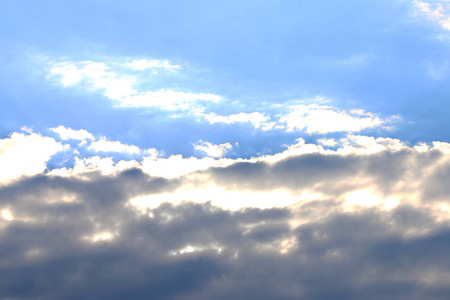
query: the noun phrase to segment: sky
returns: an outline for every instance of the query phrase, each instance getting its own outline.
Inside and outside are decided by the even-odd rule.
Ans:
[[[362,0],[169,1],[20,1],[0,0],[0,300],[63,299],[322,299],[447,299],[450,292],[450,184],[450,119],[447,114],[450,109],[450,0]]]

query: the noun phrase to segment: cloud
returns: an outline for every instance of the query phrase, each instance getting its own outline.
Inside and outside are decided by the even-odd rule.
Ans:
[[[100,140],[92,142],[87,149],[92,150],[98,152],[113,152],[133,154],[138,154],[142,152],[142,151],[139,147],[132,145],[127,145],[122,143],[118,141],[110,141],[105,138],[107,137],[101,137]]]
[[[448,242],[450,235],[450,205],[447,185],[450,166],[450,144],[442,142],[410,146],[396,139],[351,135],[335,141],[332,150],[300,139],[281,153],[247,159],[160,157],[150,156],[139,162],[134,160],[114,162],[111,158],[91,157],[77,160],[73,168],[54,169],[44,174],[45,160],[55,151],[64,147],[51,138],[33,133],[16,133],[1,141],[0,160],[9,162],[11,153],[21,153],[21,160],[40,147],[48,152],[34,171],[0,186],[0,254],[0,299],[69,299],[94,297],[98,299],[239,299],[263,298],[268,299],[377,299],[390,297],[420,299],[444,298],[448,293]],[[13,163],[19,165],[23,162],[16,158]]]
[[[202,152],[206,153],[208,156],[213,157],[223,157],[226,152],[232,149],[232,145],[230,143],[226,143],[218,145],[213,144],[205,141],[200,140],[195,144],[193,144],[194,148],[195,149]]]
[[[8,138],[0,139],[0,182],[4,183],[21,176],[38,174],[45,170],[47,161],[51,158],[51,156],[64,149],[63,145],[57,142],[53,138],[43,136],[32,132],[27,134],[14,132]]]
[[[102,90],[104,95],[110,99],[116,101],[117,107],[158,107],[171,110],[178,109],[188,110],[198,106],[196,102],[219,102],[223,98],[219,95],[208,93],[195,93],[162,88],[158,90],[142,90],[142,85],[145,83],[142,78],[133,73],[129,73],[128,69],[132,69],[143,72],[148,69],[163,69],[172,71],[180,69],[180,65],[173,65],[167,60],[147,60],[143,59],[125,63],[116,62],[112,63],[85,61],[83,62],[67,62],[52,63],[49,77],[57,76],[64,87],[73,86],[80,86],[94,90]]]
[[[325,134],[335,132],[359,132],[365,129],[374,128],[389,128],[385,125],[400,117],[394,116],[384,120],[371,113],[360,109],[354,109],[347,112],[336,107],[320,104],[298,104],[292,105],[290,101],[285,103],[271,106],[272,113],[277,113],[278,120],[272,121],[270,117],[260,112],[246,113],[242,112],[237,114],[223,115],[218,115],[212,112],[208,114],[198,113],[197,115],[204,118],[211,124],[221,123],[225,124],[250,123],[254,128],[258,128],[264,131],[277,130],[286,130],[287,132],[300,131],[304,131],[309,134]],[[317,99],[323,102],[322,97]]]
[[[134,60],[129,63],[126,63],[127,66],[133,69],[135,69],[141,71],[148,69],[159,68],[161,68],[171,70],[175,70],[180,69],[182,68],[178,65],[174,65],[169,62],[171,61],[165,60],[151,60],[142,59],[138,60]]]
[[[93,89],[100,89],[104,91],[104,95],[109,98],[115,100],[119,100],[124,97],[138,92],[132,87],[135,83],[136,79],[130,76],[124,75],[119,75],[115,72],[110,70],[110,67],[105,63],[101,63],[89,61],[84,61],[86,62],[76,63],[68,62],[54,63],[50,71],[51,76],[60,76],[60,81],[65,87],[70,86],[74,86],[83,82],[83,81]]]
[[[450,30],[450,6],[447,0],[435,1],[422,1],[414,0],[413,3],[415,10],[416,8],[416,13],[436,22],[445,30]]]
[[[157,91],[149,91],[134,95],[130,95],[121,99],[120,100],[120,106],[145,107],[159,107],[167,109],[188,109],[195,105],[193,103],[198,101],[211,102],[215,103],[220,101],[222,97],[215,94],[194,93],[162,89],[161,89]]]
[[[58,134],[62,140],[67,140],[71,139],[78,140],[82,141],[87,139],[94,140],[94,136],[90,133],[87,131],[83,129],[78,130],[74,130],[70,128],[67,128],[61,125],[59,126],[54,128],[50,128],[51,131],[58,133]]]
[[[450,229],[447,221],[439,221],[430,208],[401,205],[390,210],[363,208],[352,212],[344,211],[339,202],[328,200],[304,202],[295,207],[262,209],[251,208],[229,211],[207,203],[182,202],[178,204],[164,203],[150,209],[137,210],[126,201],[141,194],[156,194],[169,192],[179,187],[181,181],[152,177],[136,169],[130,169],[114,175],[103,176],[95,175],[85,179],[54,177],[37,175],[0,188],[0,204],[10,212],[11,220],[0,220],[3,233],[0,238],[2,249],[0,298],[30,299],[37,297],[48,299],[68,299],[92,297],[99,299],[121,299],[125,297],[137,299],[248,299],[252,298],[277,299],[379,299],[394,295],[398,298],[428,299],[438,297],[443,298],[449,292],[447,254]]]
[[[221,123],[229,124],[242,123],[250,123],[256,128],[260,128],[263,130],[268,130],[273,129],[276,123],[274,122],[269,122],[269,117],[260,112],[246,113],[241,112],[237,114],[233,114],[226,116],[217,115],[214,113],[204,114],[200,115],[208,120],[210,124]]]
[[[375,128],[383,125],[386,121],[360,110],[354,110],[349,112],[343,111],[331,106],[313,104],[308,105],[293,105],[289,108],[292,110],[288,114],[281,117],[280,122],[285,123],[288,131],[304,130],[310,134],[324,134],[332,132],[358,132],[364,129],[371,128]]]

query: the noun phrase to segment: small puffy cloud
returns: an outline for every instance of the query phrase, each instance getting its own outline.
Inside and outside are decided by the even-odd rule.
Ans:
[[[78,130],[74,130],[70,128],[67,128],[61,125],[59,126],[54,128],[50,128],[50,130],[58,134],[62,140],[67,140],[71,139],[78,140],[82,141],[87,139],[94,140],[94,136],[90,133],[87,131],[83,129]]]
[[[138,60],[134,60],[130,63],[126,63],[127,66],[133,69],[141,71],[148,69],[159,68],[166,69],[171,70],[173,70],[171,71],[182,68],[178,65],[174,65],[169,62],[171,61],[165,60],[151,60],[142,59]]]
[[[248,113],[244,113],[242,112],[237,114],[233,114],[226,116],[216,115],[215,113],[205,114],[201,115],[208,120],[210,124],[221,123],[229,124],[242,123],[250,123],[256,128],[260,128],[263,130],[269,130],[274,128],[276,122],[270,122],[269,120],[270,118],[262,113],[258,112]]]
[[[63,146],[52,138],[43,136],[39,134],[33,133],[25,134],[15,132],[8,138],[0,139],[0,182],[6,182],[8,181],[24,175],[33,175],[43,172],[46,168],[47,161],[56,153],[64,150]]]
[[[303,130],[310,134],[324,134],[334,132],[358,132],[364,129],[378,127],[387,122],[361,110],[354,110],[349,112],[341,110],[331,106],[312,104],[309,105],[295,105],[291,106],[291,112],[281,117],[279,122],[285,123],[288,131],[294,131]]]
[[[232,149],[232,145],[230,143],[226,143],[218,145],[213,144],[205,141],[200,140],[195,144],[193,145],[195,150],[201,151],[205,153],[209,156],[218,158],[223,157],[225,153],[231,149]]]

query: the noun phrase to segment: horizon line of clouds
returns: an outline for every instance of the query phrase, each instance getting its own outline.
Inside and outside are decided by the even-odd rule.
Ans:
[[[50,137],[28,131],[28,134],[14,133],[8,138],[0,140],[0,158],[2,164],[12,166],[1,170],[0,179],[4,186],[24,179],[21,177],[42,175],[54,178],[83,178],[87,180],[97,173],[101,176],[113,176],[127,170],[135,169],[149,175],[167,180],[182,180],[183,186],[167,194],[145,196],[133,200],[136,206],[143,207],[149,204],[153,207],[169,200],[173,203],[180,203],[185,200],[213,201],[213,204],[232,209],[257,206],[267,208],[280,205],[284,207],[303,201],[309,201],[333,195],[346,203],[347,207],[352,207],[364,205],[385,207],[389,209],[398,205],[400,198],[403,203],[416,205],[422,195],[411,196],[410,186],[427,186],[432,188],[422,188],[424,195],[430,195],[440,201],[445,193],[445,185],[439,177],[440,173],[446,174],[446,166],[450,160],[450,144],[442,142],[435,142],[431,145],[421,144],[410,146],[397,139],[350,135],[337,141],[332,139],[318,140],[318,144],[307,143],[299,137],[296,144],[286,145],[286,150],[275,154],[242,159],[223,158],[223,153],[231,149],[232,145],[228,143],[217,145],[202,141],[192,145],[200,151],[211,152],[208,157],[198,158],[194,157],[184,158],[180,155],[172,155],[166,158],[158,157],[157,152],[143,154],[140,161],[133,159],[123,159],[115,163],[112,157],[101,157],[97,155],[81,158],[75,155],[75,163],[73,167],[65,167],[48,170],[46,164],[52,156],[62,151],[69,151],[70,145],[61,143]],[[362,195],[369,204],[356,201]],[[334,144],[335,149],[328,149],[323,146]],[[411,174],[411,168],[415,170],[416,175]],[[428,182],[433,177],[433,183]],[[230,197],[236,201],[229,201]]]
[[[0,159],[3,165],[19,165],[3,169],[0,178],[4,186],[21,179],[24,176],[35,176],[40,174],[51,177],[82,178],[89,180],[91,174],[99,173],[103,176],[113,176],[130,169],[139,169],[143,173],[169,180],[182,179],[184,187],[168,194],[141,198],[139,205],[150,202],[154,205],[170,200],[174,203],[196,197],[205,202],[211,197],[214,204],[229,208],[256,205],[263,207],[270,207],[274,205],[291,205],[303,199],[311,200],[329,195],[346,197],[349,206],[362,205],[353,199],[363,194],[372,205],[396,206],[398,201],[385,195],[407,194],[402,201],[409,197],[408,203],[412,204],[419,199],[410,195],[409,186],[425,185],[441,191],[424,191],[425,195],[430,195],[440,200],[446,188],[439,174],[447,172],[446,167],[450,160],[450,143],[435,142],[431,145],[419,144],[411,147],[397,139],[350,135],[339,141],[340,146],[335,149],[327,149],[319,144],[310,144],[299,138],[296,144],[286,145],[287,149],[277,154],[241,159],[222,158],[224,152],[231,149],[231,144],[214,145],[200,140],[196,146],[199,151],[221,152],[202,158],[184,158],[177,154],[163,159],[153,153],[143,157],[141,161],[131,159],[114,162],[112,157],[104,157],[94,156],[83,158],[76,157],[75,166],[47,170],[46,162],[59,151],[67,151],[69,146],[59,143],[53,138],[30,132],[26,135],[22,133],[13,133],[10,138],[0,140]],[[247,195],[237,203],[227,203],[230,194],[239,193]],[[333,140],[319,140],[321,144],[339,143]],[[277,198],[284,198],[286,202],[272,201]],[[263,195],[267,189],[276,193]],[[295,194],[283,194],[285,189]],[[415,175],[408,170],[416,168]],[[337,182],[336,176],[342,178]],[[233,199],[240,198],[234,194]],[[325,182],[336,181],[332,184]]]

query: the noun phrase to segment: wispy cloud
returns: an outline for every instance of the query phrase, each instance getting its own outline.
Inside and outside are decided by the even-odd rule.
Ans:
[[[57,77],[63,86],[67,87],[72,86],[78,86],[84,88],[103,91],[104,96],[112,100],[116,101],[117,107],[157,107],[172,110],[176,109],[187,110],[199,107],[196,102],[219,102],[223,98],[219,95],[208,93],[201,93],[163,88],[156,90],[145,90],[136,74],[129,72],[130,69],[142,72],[151,69],[161,69],[171,71],[182,69],[179,65],[173,65],[167,60],[148,60],[142,59],[124,63],[118,62],[111,63],[86,61],[82,62],[63,61],[63,62],[53,63],[50,70],[50,77]]]
[[[126,96],[120,99],[120,106],[145,107],[159,107],[167,109],[189,109],[195,107],[195,102],[199,101],[210,102],[218,102],[223,98],[220,96],[215,94],[193,93],[162,89],[157,91],[149,91],[138,94]]]
[[[276,124],[277,123],[269,121],[269,117],[259,112],[246,113],[240,112],[242,113],[227,115],[229,116],[216,115],[215,113],[203,114],[200,115],[205,118],[211,124],[222,123],[227,124],[244,123],[248,123],[252,124],[256,128],[260,128],[263,130],[268,130],[273,129]]]
[[[425,17],[438,23],[442,28],[446,30],[450,30],[450,4],[447,0],[428,1],[424,1],[414,0],[413,3],[417,14]]]
[[[175,71],[176,70],[181,69],[181,66],[172,64],[167,60],[154,60],[141,59],[137,60],[134,60],[128,63],[126,63],[127,66],[133,69],[141,71],[148,69],[152,69],[159,68],[171,70]]]

